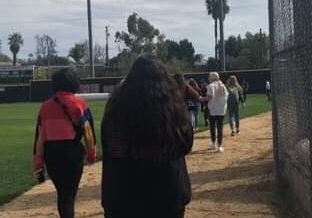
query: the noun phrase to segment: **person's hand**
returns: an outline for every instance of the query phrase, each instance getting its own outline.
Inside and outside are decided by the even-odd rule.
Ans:
[[[40,184],[41,183],[45,181],[44,166],[44,159],[42,155],[40,155],[38,154],[33,157],[33,169],[34,175]]]
[[[44,160],[42,155],[40,154],[36,154],[35,156],[34,154],[33,161],[33,169],[35,173],[40,170],[44,167]]]
[[[87,148],[87,160],[88,164],[93,164],[96,160],[96,146],[92,146],[92,147]]]

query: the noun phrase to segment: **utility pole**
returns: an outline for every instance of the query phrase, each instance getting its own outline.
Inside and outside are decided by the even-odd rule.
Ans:
[[[90,69],[92,78],[95,78],[94,59],[93,50],[93,44],[92,27],[92,17],[91,8],[91,4],[90,0],[87,0],[88,14],[88,25],[89,41],[89,55]]]
[[[220,52],[221,50],[220,58],[221,72],[225,72],[226,68],[225,61],[225,51],[224,34],[224,28],[223,24],[224,20],[224,0],[220,0],[220,47],[221,45]]]
[[[47,52],[47,65],[48,71],[49,73],[50,61],[50,48],[49,39],[48,35],[45,35],[45,40]]]
[[[109,28],[108,26],[105,26],[106,36],[106,62],[105,63],[107,68],[109,65],[109,55],[108,42],[108,38],[110,35],[108,27]]]
[[[263,62],[264,56],[264,51],[263,53],[264,49],[263,37],[262,30],[260,27],[260,35],[259,33],[260,37],[259,35],[260,39],[260,57],[259,64],[263,65],[261,64],[265,62]]]

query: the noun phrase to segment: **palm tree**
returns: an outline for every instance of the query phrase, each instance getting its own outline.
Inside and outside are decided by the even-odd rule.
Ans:
[[[206,8],[209,16],[210,15],[211,15],[215,22],[214,28],[215,32],[215,60],[217,63],[218,57],[218,19],[220,19],[220,0],[206,0]],[[224,2],[224,20],[225,18],[225,14],[229,13],[230,8],[228,4],[227,5],[227,0],[223,0]]]
[[[14,33],[10,35],[8,36],[10,37],[8,37],[10,49],[13,55],[13,64],[15,67],[16,63],[16,60],[17,54],[20,50],[20,48],[23,44],[23,42],[22,35],[19,33]]]

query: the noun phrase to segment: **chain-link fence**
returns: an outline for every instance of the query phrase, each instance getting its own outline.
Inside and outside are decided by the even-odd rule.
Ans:
[[[277,174],[281,181],[286,181],[300,206],[303,208],[303,217],[312,217],[312,196],[311,163],[312,157],[311,153],[312,119],[312,27],[312,0],[269,0],[270,20],[270,30],[272,45],[272,61],[273,69],[272,73],[273,91],[273,116],[274,146],[277,170]]]

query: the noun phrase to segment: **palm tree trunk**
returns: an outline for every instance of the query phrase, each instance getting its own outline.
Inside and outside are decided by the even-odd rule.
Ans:
[[[218,64],[217,65],[218,61],[218,44],[217,46],[218,42],[218,19],[215,19],[215,64],[216,68],[218,68],[217,66]]]
[[[13,53],[13,66],[16,66],[16,55],[17,57],[16,53]]]

